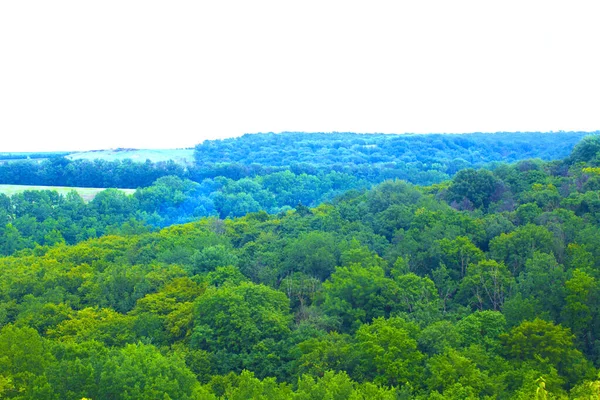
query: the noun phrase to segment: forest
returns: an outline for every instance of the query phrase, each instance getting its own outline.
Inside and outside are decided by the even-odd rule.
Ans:
[[[0,153],[0,184],[14,184],[136,189],[149,186],[160,177],[175,176],[201,183],[205,180],[220,177],[234,180],[269,175],[275,172],[290,171],[296,175],[305,174],[315,176],[336,172],[373,183],[379,183],[387,179],[401,179],[417,184],[439,183],[466,167],[482,167],[494,162],[511,162],[532,158],[548,160],[566,157],[575,144],[588,133],[582,132],[551,132],[448,134],[411,134],[397,135],[341,133],[307,133],[289,132],[277,134],[248,134],[238,138],[219,140],[206,140],[194,148],[194,165],[180,165],[173,162],[137,162],[127,159],[122,161],[67,159],[67,152],[43,153]]]
[[[17,250],[62,242],[72,244],[109,233],[142,232],[212,216],[221,218],[240,217],[252,212],[265,211],[276,214],[294,209],[299,204],[313,208],[349,191],[367,189],[386,180],[401,179],[414,184],[427,185],[443,182],[464,168],[494,168],[502,162],[535,158],[549,160],[567,157],[573,146],[586,135],[581,132],[538,133],[534,132],[450,135],[387,135],[342,133],[330,134],[289,133],[245,135],[240,138],[206,141],[195,147],[195,165],[181,165],[173,162],[86,160],[68,160],[67,153],[37,154],[3,154],[4,163],[0,163],[0,184],[7,184],[138,189],[133,197],[111,190],[106,191],[89,203],[84,203],[75,192],[66,198],[51,192],[27,192],[8,198],[0,193],[0,255],[8,255]]]
[[[21,399],[597,399],[600,392],[600,135],[573,137],[571,142],[550,135],[539,141],[517,136],[512,147],[494,137],[462,138],[469,146],[436,152],[433,145],[458,146],[461,137],[438,136],[421,149],[414,165],[400,158],[414,156],[392,150],[395,138],[371,138],[374,142],[354,143],[331,137],[342,144],[311,148],[330,162],[304,156],[311,144],[297,139],[295,159],[286,145],[266,163],[259,152],[223,151],[252,138],[204,143],[196,147],[196,171],[205,171],[201,179],[191,179],[188,172],[161,175],[129,196],[109,188],[87,204],[74,192],[64,197],[52,191],[28,191],[11,197],[0,196],[0,344],[0,398]],[[415,182],[389,175],[376,160],[344,160],[342,148],[370,148],[382,162],[419,169],[437,164],[424,158],[428,152],[438,161],[436,178]],[[215,175],[222,165],[243,165],[238,175]],[[294,135],[266,135],[255,138],[276,143]],[[34,164],[40,169],[54,162],[70,166],[61,158]],[[460,153],[465,164],[450,164]],[[493,158],[504,151],[508,163]]]

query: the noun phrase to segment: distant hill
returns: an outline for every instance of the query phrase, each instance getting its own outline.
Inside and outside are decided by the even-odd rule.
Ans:
[[[568,156],[571,150],[584,136],[600,132],[564,132],[507,132],[451,134],[361,134],[344,132],[320,133],[293,132],[249,134],[240,137],[220,140],[207,140],[195,147],[196,162],[200,165],[207,165],[219,163],[235,163],[243,165],[258,164],[265,166],[287,166],[304,163],[308,163],[316,167],[328,167],[346,165],[368,165],[395,163],[411,164],[419,163],[419,170],[437,170],[451,175],[466,166],[479,167],[494,161],[509,162],[532,158],[547,160],[559,159]]]

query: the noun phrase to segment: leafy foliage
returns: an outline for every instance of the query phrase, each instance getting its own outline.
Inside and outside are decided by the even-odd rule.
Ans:
[[[88,205],[77,197],[33,192],[12,198],[0,197],[4,226],[2,247],[8,256],[0,258],[0,397],[10,399],[110,398],[119,399],[260,399],[467,399],[596,398],[598,391],[600,308],[600,252],[599,211],[595,209],[594,158],[572,162],[571,157],[561,162],[525,161],[483,172],[472,170],[457,174],[453,181],[424,187],[389,180],[370,190],[348,192],[329,203],[311,208],[301,205],[275,213],[253,212],[238,218],[210,217],[153,231],[142,227],[130,215],[148,217],[158,206],[166,216],[189,204],[182,193],[196,190],[198,183],[167,177],[129,197],[109,190]],[[239,194],[260,190],[250,180],[237,180]],[[281,172],[277,179],[294,181],[292,175]],[[37,239],[45,224],[53,228]],[[270,190],[278,190],[280,184],[271,182]]]

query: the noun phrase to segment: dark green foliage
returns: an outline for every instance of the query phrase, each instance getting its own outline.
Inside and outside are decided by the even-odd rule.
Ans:
[[[477,171],[472,169],[466,169],[458,172],[448,190],[446,197],[448,201],[456,204],[460,204],[463,209],[483,208],[487,208],[493,200],[493,196],[497,190],[496,185],[496,180],[494,176],[490,171],[484,170]]]
[[[573,149],[572,153],[568,159],[570,163],[598,161],[597,157],[600,150],[600,136],[594,135],[596,136],[587,136],[576,145]]]

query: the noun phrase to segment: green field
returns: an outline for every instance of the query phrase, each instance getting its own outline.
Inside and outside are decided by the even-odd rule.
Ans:
[[[101,159],[110,161],[130,159],[136,162],[144,162],[148,160],[155,162],[167,161],[172,160],[177,163],[183,165],[193,164],[194,160],[194,149],[114,149],[112,150],[101,150],[73,153],[68,155],[67,158],[73,160],[81,159],[88,160]]]
[[[75,190],[86,202],[92,200],[97,194],[106,188],[94,188],[72,187],[50,186],[40,186],[18,185],[0,185],[0,193],[10,196],[28,190],[52,190],[56,191],[60,194],[65,195],[71,191]],[[129,194],[133,194],[136,189],[117,189]]]

